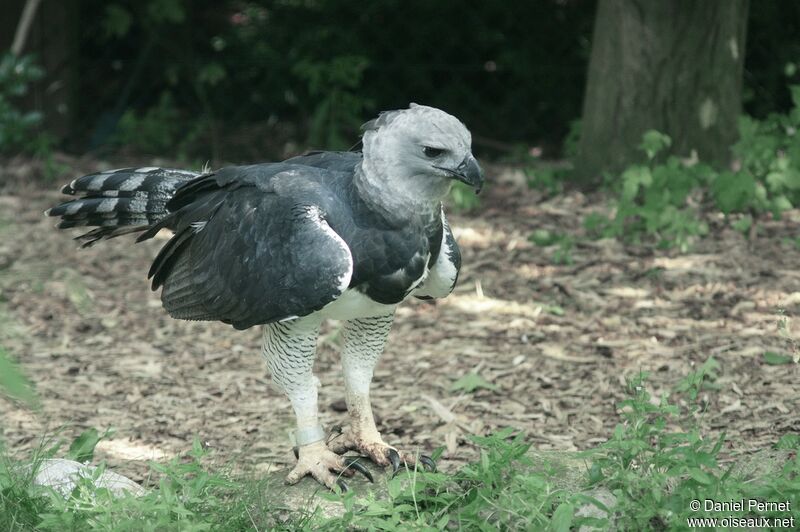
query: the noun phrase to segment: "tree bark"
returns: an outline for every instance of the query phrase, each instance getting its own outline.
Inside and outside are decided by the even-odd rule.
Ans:
[[[673,137],[672,153],[687,155],[696,150],[701,161],[724,166],[730,162],[730,147],[737,138],[737,121],[740,113],[743,64],[749,0],[600,0],[596,17],[581,127],[582,131],[576,163],[576,177],[587,183],[596,183],[603,171],[615,172],[642,158],[637,149],[644,131],[656,129]]]

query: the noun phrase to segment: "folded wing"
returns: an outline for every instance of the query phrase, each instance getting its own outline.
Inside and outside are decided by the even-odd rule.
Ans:
[[[141,239],[149,238],[162,227],[172,228],[176,233],[155,259],[150,272],[154,290],[163,285],[162,303],[172,317],[193,320],[220,320],[239,329],[309,314],[323,307],[340,296],[349,285],[353,270],[353,260],[348,246],[326,221],[324,207],[320,205],[319,183],[302,178],[298,173],[315,173],[323,170],[302,167],[276,173],[277,167],[264,165],[265,169],[236,169],[200,177],[180,188],[168,206],[173,213],[142,235]]]

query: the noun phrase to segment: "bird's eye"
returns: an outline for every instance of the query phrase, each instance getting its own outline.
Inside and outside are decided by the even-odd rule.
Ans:
[[[434,158],[439,156],[443,154],[445,150],[440,148],[436,148],[428,146],[424,146],[423,151],[424,155],[429,158]]]

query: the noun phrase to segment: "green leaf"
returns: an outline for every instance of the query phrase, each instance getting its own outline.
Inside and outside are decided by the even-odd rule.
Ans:
[[[667,135],[656,130],[649,130],[643,134],[639,148],[647,154],[648,159],[652,159],[663,150],[671,145],[671,138]]]
[[[30,404],[34,402],[36,397],[31,387],[29,382],[12,361],[8,357],[5,351],[0,348],[0,391]]]
[[[90,428],[85,431],[73,441],[67,453],[67,458],[83,463],[90,462],[93,458],[94,450],[97,444],[102,438],[96,429]]]
[[[792,356],[785,355],[770,351],[766,351],[763,356],[765,363],[769,365],[782,365],[791,363],[793,360]]]
[[[546,229],[537,229],[530,235],[529,240],[536,245],[542,247],[549,246],[557,240],[557,235],[553,234],[553,233]]]
[[[784,449],[789,450],[800,449],[800,435],[796,434],[784,434],[779,440],[776,445],[776,449]]]
[[[652,184],[653,180],[650,168],[639,165],[634,165],[625,170],[622,175],[623,186],[622,197],[622,201],[633,201],[636,197],[639,191],[640,187],[647,188]]]
[[[800,85],[791,85],[789,88],[791,95],[793,104],[795,108],[800,108]]]
[[[746,172],[733,172],[727,171],[719,174],[712,184],[712,193],[719,208],[725,214],[742,211],[749,207],[751,200],[755,195],[756,189],[756,182],[752,175]]]
[[[451,391],[463,390],[467,393],[471,393],[480,388],[491,390],[497,390],[498,386],[488,382],[475,372],[469,372],[455,382],[451,386]]]
[[[390,480],[387,484],[387,489],[389,494],[392,499],[397,499],[401,494],[403,490],[403,479],[399,477]]]
[[[690,477],[700,483],[706,485],[712,483],[712,477],[708,474],[698,468],[690,468],[688,472]]]
[[[216,62],[212,62],[203,67],[198,74],[198,82],[213,86],[217,84],[226,77],[227,73],[223,66]]]
[[[777,218],[783,212],[789,210],[793,208],[791,201],[787,197],[783,195],[779,195],[772,198],[770,202],[770,210]]]
[[[108,4],[105,9],[105,18],[103,22],[103,26],[107,34],[118,38],[123,37],[128,34],[133,21],[130,12],[118,4]]]
[[[573,519],[575,509],[573,505],[568,503],[561,503],[556,509],[548,526],[547,530],[551,532],[569,532]]]
[[[753,223],[752,216],[746,215],[741,218],[732,224],[732,227],[740,233],[745,234],[749,231]]]
[[[184,21],[186,15],[182,0],[150,0],[147,4],[147,12],[154,22],[180,23]]]

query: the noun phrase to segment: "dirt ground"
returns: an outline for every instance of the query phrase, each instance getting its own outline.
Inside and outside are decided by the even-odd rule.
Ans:
[[[509,426],[523,429],[538,449],[580,450],[604,442],[619,420],[616,410],[626,376],[649,370],[653,393],[665,392],[712,354],[722,366],[717,390],[704,395],[710,407],[699,419],[709,433],[728,432],[727,454],[748,453],[774,443],[781,435],[800,430],[798,364],[768,365],[763,353],[797,354],[790,326],[800,307],[800,251],[795,244],[800,211],[788,212],[782,221],[762,220],[755,240],[725,227],[721,219],[708,219],[712,233],[688,254],[628,246],[612,241],[581,241],[572,249],[572,264],[553,264],[553,249],[535,247],[527,238],[537,228],[581,235],[581,216],[601,207],[600,200],[572,192],[545,201],[539,192],[527,189],[511,169],[495,168],[489,171],[490,186],[477,213],[449,216],[464,257],[459,285],[449,298],[433,303],[412,301],[401,306],[387,348],[376,371],[372,395],[380,429],[388,442],[407,449],[447,447],[439,466],[449,471],[476,455],[466,436]],[[220,323],[193,323],[169,319],[145,279],[148,266],[164,239],[135,244],[126,236],[81,251],[70,238],[78,232],[58,231],[41,212],[61,199],[57,188],[70,177],[120,165],[87,160],[66,160],[70,170],[50,186],[33,184],[39,166],[17,161],[0,169],[0,343],[17,359],[38,390],[42,408],[37,412],[0,398],[0,428],[6,446],[21,457],[47,434],[70,438],[88,427],[117,429],[112,439],[101,444],[99,455],[118,471],[141,480],[148,459],[164,459],[188,450],[195,435],[215,451],[216,459],[242,471],[263,471],[293,462],[287,432],[294,420],[288,401],[273,388],[259,352],[260,330],[239,332]],[[336,323],[326,324],[317,358],[322,422],[327,428],[345,422]],[[453,381],[475,370],[497,390],[451,391]],[[783,316],[788,330],[778,327]]]

